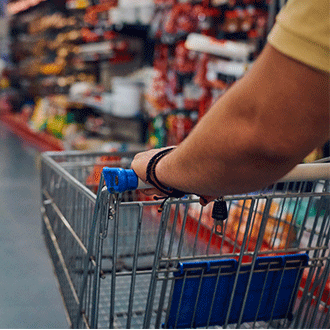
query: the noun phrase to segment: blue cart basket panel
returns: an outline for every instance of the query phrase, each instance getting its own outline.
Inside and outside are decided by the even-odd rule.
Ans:
[[[232,259],[202,262],[196,262],[180,263],[178,271],[174,272],[175,281],[169,316],[167,322],[164,326],[168,328],[194,328],[215,325],[223,325],[226,319],[236,276],[239,272],[237,282],[229,317],[229,323],[237,323],[241,317],[241,322],[260,321],[267,321],[271,319],[291,318],[292,310],[304,267],[308,264],[308,254],[293,255],[270,257],[257,257],[253,271],[251,271],[251,264],[238,266],[237,260]],[[245,307],[242,316],[241,315],[244,299],[246,299]]]

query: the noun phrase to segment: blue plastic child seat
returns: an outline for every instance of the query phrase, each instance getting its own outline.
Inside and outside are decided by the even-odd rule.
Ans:
[[[195,328],[210,325],[223,325],[226,319],[237,270],[239,271],[237,283],[228,323],[237,323],[239,320],[248,283],[251,272],[251,264],[239,266],[235,259],[213,261],[180,263],[178,272],[174,272],[175,280],[174,288],[168,321],[165,328]],[[256,260],[242,317],[241,322],[266,321],[273,319],[291,318],[293,305],[304,268],[308,262],[308,254],[302,254],[292,255],[268,257],[258,257]]]

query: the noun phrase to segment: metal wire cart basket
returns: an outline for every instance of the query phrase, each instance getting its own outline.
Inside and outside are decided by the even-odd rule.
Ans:
[[[167,200],[162,213],[157,210],[161,201],[147,200],[138,190],[112,194],[104,185],[103,166],[128,168],[134,155],[130,153],[110,153],[53,152],[42,154],[42,216],[43,232],[59,283],[71,328],[194,328],[198,327],[229,328],[330,328],[330,269],[329,164],[304,165],[308,171],[300,178],[288,177],[264,191],[252,194],[225,197],[228,210],[228,218],[224,224],[224,235],[218,235],[211,215],[212,205],[201,207],[196,196]],[[317,175],[314,166],[322,166],[323,173]]]

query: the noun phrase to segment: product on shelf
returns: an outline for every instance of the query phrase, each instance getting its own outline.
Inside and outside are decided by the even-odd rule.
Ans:
[[[62,138],[63,134],[63,130],[68,123],[68,118],[66,110],[67,106],[67,97],[59,95],[46,98],[39,99],[36,104],[33,115],[30,121],[30,126],[32,130],[39,131],[46,131],[58,138]]]
[[[9,15],[14,15],[24,11],[32,7],[37,5],[42,2],[47,1],[45,0],[19,0],[19,1],[7,3],[7,11]]]
[[[158,115],[149,123],[148,132],[148,146],[151,148],[159,148],[165,146],[167,142],[166,139],[167,134],[165,126],[165,117],[162,115]]]
[[[102,13],[107,13],[109,10],[117,5],[117,1],[115,0],[109,0],[99,4],[93,6],[89,6],[86,8],[86,12],[84,17],[84,21],[90,25],[94,25],[98,24],[100,20],[104,19]]]
[[[189,49],[197,51],[204,52],[215,55],[227,58],[239,60],[243,60],[247,61],[251,55],[255,50],[253,46],[242,42],[227,40],[221,40],[211,37],[195,33],[191,33],[188,37],[185,46]]]
[[[191,114],[183,112],[177,112],[179,113],[172,114],[167,116],[166,122],[167,132],[168,137],[167,142],[168,145],[176,145],[182,142],[191,131],[195,123],[195,120],[193,120],[193,116]]]
[[[109,18],[112,24],[116,26],[121,26],[124,24],[140,24],[145,25],[149,24],[153,16],[154,12],[154,7],[155,5],[153,0],[134,1],[128,0],[119,0],[116,7],[111,9],[109,14]]]
[[[90,7],[90,1],[88,0],[66,0],[66,6],[69,10],[82,9],[86,9],[89,5]]]
[[[153,81],[146,92],[145,97],[147,102],[151,105],[149,113],[150,116],[154,116],[158,113],[165,111],[171,107],[170,103],[168,99],[166,91],[167,87],[167,83],[165,75],[163,75],[161,71],[155,70]]]
[[[48,116],[49,102],[47,99],[39,99],[36,103],[33,115],[31,119],[30,124],[31,129],[35,130],[36,131],[41,131],[45,129],[46,128]]]

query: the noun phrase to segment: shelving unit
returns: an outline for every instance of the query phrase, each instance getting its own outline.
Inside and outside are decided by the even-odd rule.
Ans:
[[[91,1],[87,0],[56,0],[33,1],[34,7],[26,0],[9,1],[11,12],[10,27],[12,42],[12,56],[14,67],[11,78],[12,88],[18,88],[21,99],[34,99],[35,104],[41,99],[48,99],[53,106],[45,116],[50,116],[53,124],[56,116],[63,122],[64,113],[78,103],[79,117],[75,124],[89,136],[90,130],[83,127],[89,117],[102,118],[104,127],[113,132],[108,138],[145,144],[149,147],[160,147],[180,143],[215,101],[250,68],[265,44],[266,36],[277,9],[274,1],[271,5],[265,0],[236,0],[232,1],[198,0],[183,1],[177,0],[148,0],[137,2],[122,0]],[[139,115],[128,117],[115,114],[112,107],[112,77],[125,76],[143,67],[152,68],[153,76],[143,90],[143,99]],[[50,140],[49,148],[61,149],[68,144],[48,133],[55,131],[45,125],[32,125],[43,132],[27,131],[30,126],[18,121],[16,115],[11,118],[4,116],[6,123],[10,122],[17,133],[21,131],[35,141],[41,139],[42,146]],[[72,96],[70,90],[77,83],[90,83],[93,87],[88,92]],[[55,103],[53,95],[67,98],[65,102]],[[55,129],[56,136],[61,137],[63,132]],[[104,135],[100,134],[100,140],[107,139]],[[142,5],[146,11],[142,13]]]
[[[143,53],[143,43],[147,43],[148,25],[130,22],[113,26],[105,21],[110,9],[114,8],[118,2],[114,0],[104,1],[100,4],[86,0],[77,1],[73,0],[48,0],[31,2],[20,0],[9,2],[11,47],[13,66],[10,78],[12,87],[19,91],[21,99],[13,105],[14,114],[0,113],[0,119],[17,134],[45,150],[62,150],[67,147],[68,143],[52,135],[53,128],[47,129],[47,121],[42,125],[28,122],[38,117],[34,115],[36,110],[28,116],[24,114],[19,118],[20,107],[23,108],[26,99],[34,100],[35,108],[40,99],[45,99],[52,103],[52,109],[47,110],[52,122],[58,113],[63,117],[63,111],[69,111],[70,107],[79,103],[79,116],[77,124],[81,130],[88,117],[102,118],[106,126],[114,132],[109,139],[114,135],[123,139],[124,144],[128,141],[143,143],[145,127],[143,120],[143,115],[130,118],[122,118],[114,116],[111,111],[107,96],[111,90],[110,80],[113,75],[127,74],[140,67],[152,53]],[[70,99],[70,87],[78,82],[87,82],[96,87],[91,93],[96,96],[86,95],[82,98]],[[54,101],[54,95],[67,97],[67,107]],[[85,128],[86,136],[98,134]],[[120,125],[124,125],[123,134],[119,134]],[[100,134],[99,138],[107,141],[107,137]],[[63,132],[57,132],[60,137]],[[29,129],[32,125],[36,129]]]
[[[21,138],[23,141],[31,144],[41,151],[63,151],[64,147],[63,142],[52,135],[48,133],[44,132],[36,132],[32,131],[30,127],[17,116],[13,115],[1,115],[0,120],[7,128]]]

